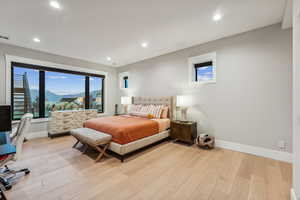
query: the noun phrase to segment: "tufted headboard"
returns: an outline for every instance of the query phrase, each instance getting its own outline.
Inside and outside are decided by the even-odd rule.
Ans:
[[[133,97],[132,102],[133,100],[133,104],[139,104],[146,105],[150,104],[157,105],[165,105],[169,107],[169,117],[172,121],[173,120],[176,118],[176,102],[175,97],[171,96],[167,96],[169,97]]]

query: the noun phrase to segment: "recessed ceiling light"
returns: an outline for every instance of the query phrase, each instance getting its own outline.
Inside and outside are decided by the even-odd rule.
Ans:
[[[111,57],[107,57],[107,61],[111,61],[112,60]]]
[[[50,6],[57,9],[60,9],[60,3],[59,5],[58,1],[53,0],[51,1],[50,2]]]
[[[148,43],[146,42],[144,42],[140,45],[144,48],[148,47]]]
[[[222,19],[222,15],[218,13],[214,15],[213,18],[214,21],[218,21]]]
[[[40,41],[40,39],[36,37],[32,39],[34,40],[32,41],[39,43]]]

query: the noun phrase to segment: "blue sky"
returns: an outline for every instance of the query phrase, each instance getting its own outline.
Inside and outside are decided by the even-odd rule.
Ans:
[[[209,67],[201,67],[197,69],[197,77],[198,81],[204,81],[211,80],[213,77],[213,67],[211,66],[207,66]]]
[[[65,73],[53,72],[46,72],[45,75],[45,84],[46,90],[48,90],[56,94],[62,95],[67,94],[74,94],[81,93],[85,91],[85,76],[69,74]],[[39,74],[38,70],[28,69],[24,68],[14,67],[14,73],[17,74],[22,74],[27,73],[28,80],[30,87],[30,89],[38,89],[39,83]],[[95,77],[91,77],[90,80],[90,91],[99,90],[102,88],[102,83],[101,78]]]
[[[14,74],[23,75],[26,73],[27,73],[28,80],[30,89],[38,89],[39,87],[39,72],[38,70],[28,69],[24,68],[14,67]]]
[[[53,72],[46,72],[45,75],[45,84],[46,90],[50,91],[56,94],[62,95],[71,94],[84,93],[85,89],[85,76],[76,75],[63,73]]]

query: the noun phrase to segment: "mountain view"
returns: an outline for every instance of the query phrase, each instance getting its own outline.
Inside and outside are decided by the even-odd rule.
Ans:
[[[45,96],[48,102],[58,102],[63,98],[67,98],[84,97],[85,95],[85,93],[71,94],[62,95],[56,94],[50,91],[46,90],[45,92]],[[30,89],[30,93],[32,102],[34,102],[39,95],[39,91],[36,89]],[[92,91],[91,93],[91,97],[95,98],[99,92],[100,91]]]

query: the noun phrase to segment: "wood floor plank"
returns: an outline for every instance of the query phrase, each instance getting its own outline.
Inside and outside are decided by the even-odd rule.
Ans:
[[[239,176],[237,176],[235,180],[234,185],[231,192],[229,198],[227,199],[232,200],[247,200],[249,196],[250,182],[251,181],[243,177]]]
[[[112,157],[104,159],[100,162],[94,163],[95,153],[91,150],[86,155],[71,147],[75,141],[71,136],[52,139],[44,138],[31,140],[25,143],[22,158],[11,166],[15,168],[30,168],[31,174],[19,181],[11,190],[6,192],[9,199],[16,200],[34,200],[38,199],[49,200],[96,200],[103,199],[126,200],[183,200],[226,200],[289,200],[289,191],[291,187],[292,171],[291,164],[224,149],[202,150],[195,146],[187,146],[171,142],[164,142],[129,158],[123,163]]]

